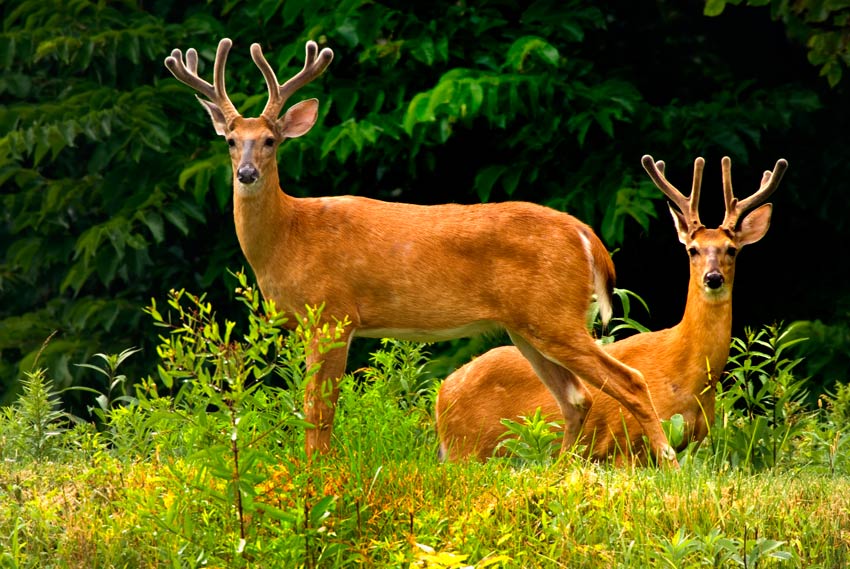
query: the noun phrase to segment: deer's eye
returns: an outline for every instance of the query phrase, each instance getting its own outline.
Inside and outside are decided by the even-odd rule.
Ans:
[[[227,140],[228,144],[230,147],[234,147],[236,146],[236,142],[235,139],[231,138],[228,138]]]
[[[729,256],[734,258],[736,255],[738,250],[734,247],[729,247],[727,251],[727,253]]]
[[[268,147],[273,147],[275,143],[275,139],[270,137],[265,139],[265,146]]]
[[[696,247],[689,247],[688,249],[688,253],[690,257],[694,257],[700,254]]]

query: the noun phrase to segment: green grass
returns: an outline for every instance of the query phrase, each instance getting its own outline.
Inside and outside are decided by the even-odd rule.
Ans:
[[[231,325],[217,326],[212,308],[201,299],[177,290],[167,302],[177,317],[149,309],[162,330],[160,377],[128,384],[117,368],[128,355],[96,356],[111,385],[107,396],[91,394],[96,424],[67,417],[44,369],[28,374],[20,401],[0,410],[0,568],[93,568],[488,567],[812,567],[833,568],[850,566],[850,445],[847,438],[850,397],[842,390],[821,410],[802,408],[803,383],[793,374],[797,361],[784,356],[780,330],[769,328],[736,341],[729,372],[734,384],[718,394],[717,423],[706,443],[681,453],[682,469],[622,468],[590,463],[567,453],[552,461],[547,455],[493,459],[486,463],[439,463],[431,409],[435,385],[428,379],[422,346],[390,341],[373,358],[371,367],[344,381],[335,427],[332,454],[307,462],[303,449],[304,427],[299,405],[304,383],[304,330],[283,334],[272,306],[260,307],[256,291],[246,286],[238,291],[249,312],[246,333],[239,335]]]
[[[148,567],[181,566],[263,567],[273,560],[276,566],[345,566],[360,563],[376,566],[405,566],[419,559],[443,560],[426,566],[484,565],[495,558],[504,567],[701,567],[730,566],[720,560],[745,557],[766,542],[779,541],[773,551],[791,554],[784,567],[844,567],[850,560],[850,482],[847,478],[800,472],[773,472],[754,475],[689,468],[677,472],[622,470],[577,463],[518,469],[496,460],[486,464],[444,465],[423,456],[389,460],[347,448],[325,462],[309,466],[297,460],[266,466],[264,480],[255,487],[257,501],[290,515],[274,516],[259,509],[247,519],[247,543],[241,547],[234,507],[228,505],[222,483],[186,459],[123,462],[111,456],[92,462],[43,463],[20,469],[5,465],[0,473],[0,498],[5,505],[0,516],[0,544],[3,567]],[[749,566],[771,566],[765,559]]]
[[[104,446],[92,445],[54,461],[5,461],[0,470],[0,567],[335,567],[360,565],[386,567],[660,567],[842,567],[850,563],[850,479],[817,468],[773,469],[750,475],[739,469],[712,470],[705,461],[691,460],[679,471],[615,468],[566,457],[550,465],[517,466],[508,460],[446,465],[436,460],[435,440],[427,414],[419,408],[404,410],[378,384],[362,394],[347,388],[332,455],[308,465],[300,449],[301,431],[282,433],[251,466],[251,481],[241,489],[246,514],[241,527],[228,471],[215,473],[216,463],[197,453],[186,456],[159,447],[149,456],[117,456]]]

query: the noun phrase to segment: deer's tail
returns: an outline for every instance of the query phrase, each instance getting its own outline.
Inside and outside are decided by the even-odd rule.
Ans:
[[[613,314],[613,294],[616,278],[615,269],[611,256],[599,238],[589,229],[581,233],[587,255],[588,255],[593,277],[593,290],[596,296],[602,323],[606,326]]]

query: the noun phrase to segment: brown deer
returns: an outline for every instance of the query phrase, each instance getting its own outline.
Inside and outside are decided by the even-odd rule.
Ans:
[[[686,424],[685,446],[689,440],[701,441],[709,431],[706,421],[714,418],[715,386],[726,363],[730,349],[732,314],[732,292],[737,254],[742,247],[759,241],[769,229],[772,204],[761,205],[777,187],[787,166],[786,160],[778,160],[773,171],[764,172],[759,191],[740,202],[732,195],[731,162],[727,156],[722,159],[722,176],[726,210],[725,219],[717,229],[708,229],[699,221],[698,208],[704,159],[696,158],[691,196],[687,199],[665,178],[663,162],[644,156],[641,162],[657,186],[677,207],[669,206],[678,235],[690,258],[690,277],[686,307],[681,323],[669,329],[635,335],[605,346],[607,353],[643,373],[660,416],[666,418],[682,413]],[[534,372],[516,348],[502,347],[491,350],[452,373],[443,383],[438,395],[436,410],[441,456],[452,460],[473,457],[483,460],[492,455],[507,428],[499,421],[503,418],[530,417],[539,408],[543,415],[556,420],[562,418],[562,412],[549,393],[533,380]],[[643,462],[646,457],[641,444],[642,426],[619,402],[591,387],[589,391],[592,402],[586,416],[573,417],[567,424],[582,424],[580,442],[586,446],[586,454],[595,459],[613,457],[622,464],[628,458]]]
[[[269,100],[258,119],[241,117],[226,93],[224,71],[231,40],[220,41],[213,68],[213,84],[198,77],[198,52],[174,50],[164,63],[177,79],[204,95],[200,102],[210,116],[216,132],[227,139],[232,162],[235,227],[241,248],[256,276],[261,292],[288,315],[303,315],[306,306],[325,303],[323,318],[333,326],[334,317],[351,321],[341,332],[345,347],[322,354],[316,349],[308,350],[307,364],[319,370],[309,379],[305,396],[305,418],[315,427],[308,429],[305,443],[308,456],[329,450],[339,380],[344,375],[349,343],[354,336],[433,340],[455,338],[504,327],[567,414],[582,404],[585,391],[581,380],[604,389],[638,419],[656,456],[676,465],[675,453],[670,449],[641,374],[599,349],[585,328],[585,317],[593,292],[598,296],[606,316],[610,317],[614,269],[607,251],[590,228],[572,216],[532,203],[421,206],[350,196],[298,199],[283,193],[278,181],[277,150],[283,140],[304,135],[317,120],[318,100],[310,99],[298,102],[277,118],[289,96],[322,73],[332,60],[332,50],[307,42],[304,68],[281,86],[257,43],[249,51],[268,84]]]

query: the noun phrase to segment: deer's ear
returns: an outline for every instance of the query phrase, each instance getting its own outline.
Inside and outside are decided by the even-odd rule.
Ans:
[[[222,136],[226,136],[227,132],[227,124],[223,113],[217,105],[200,97],[197,97],[201,104],[210,116],[216,133]]]
[[[668,202],[668,207],[673,218],[674,224],[676,228],[679,239],[681,243],[687,245],[690,241],[690,236],[688,230],[688,224],[683,214],[669,203]]]
[[[740,224],[740,228],[736,231],[736,241],[740,247],[757,242],[764,237],[769,227],[772,214],[772,204],[768,203],[763,205],[748,213],[743,219]]]
[[[308,132],[316,122],[318,115],[319,100],[312,98],[300,102],[289,108],[282,118],[278,120],[279,133],[281,138],[294,138],[299,137]]]

